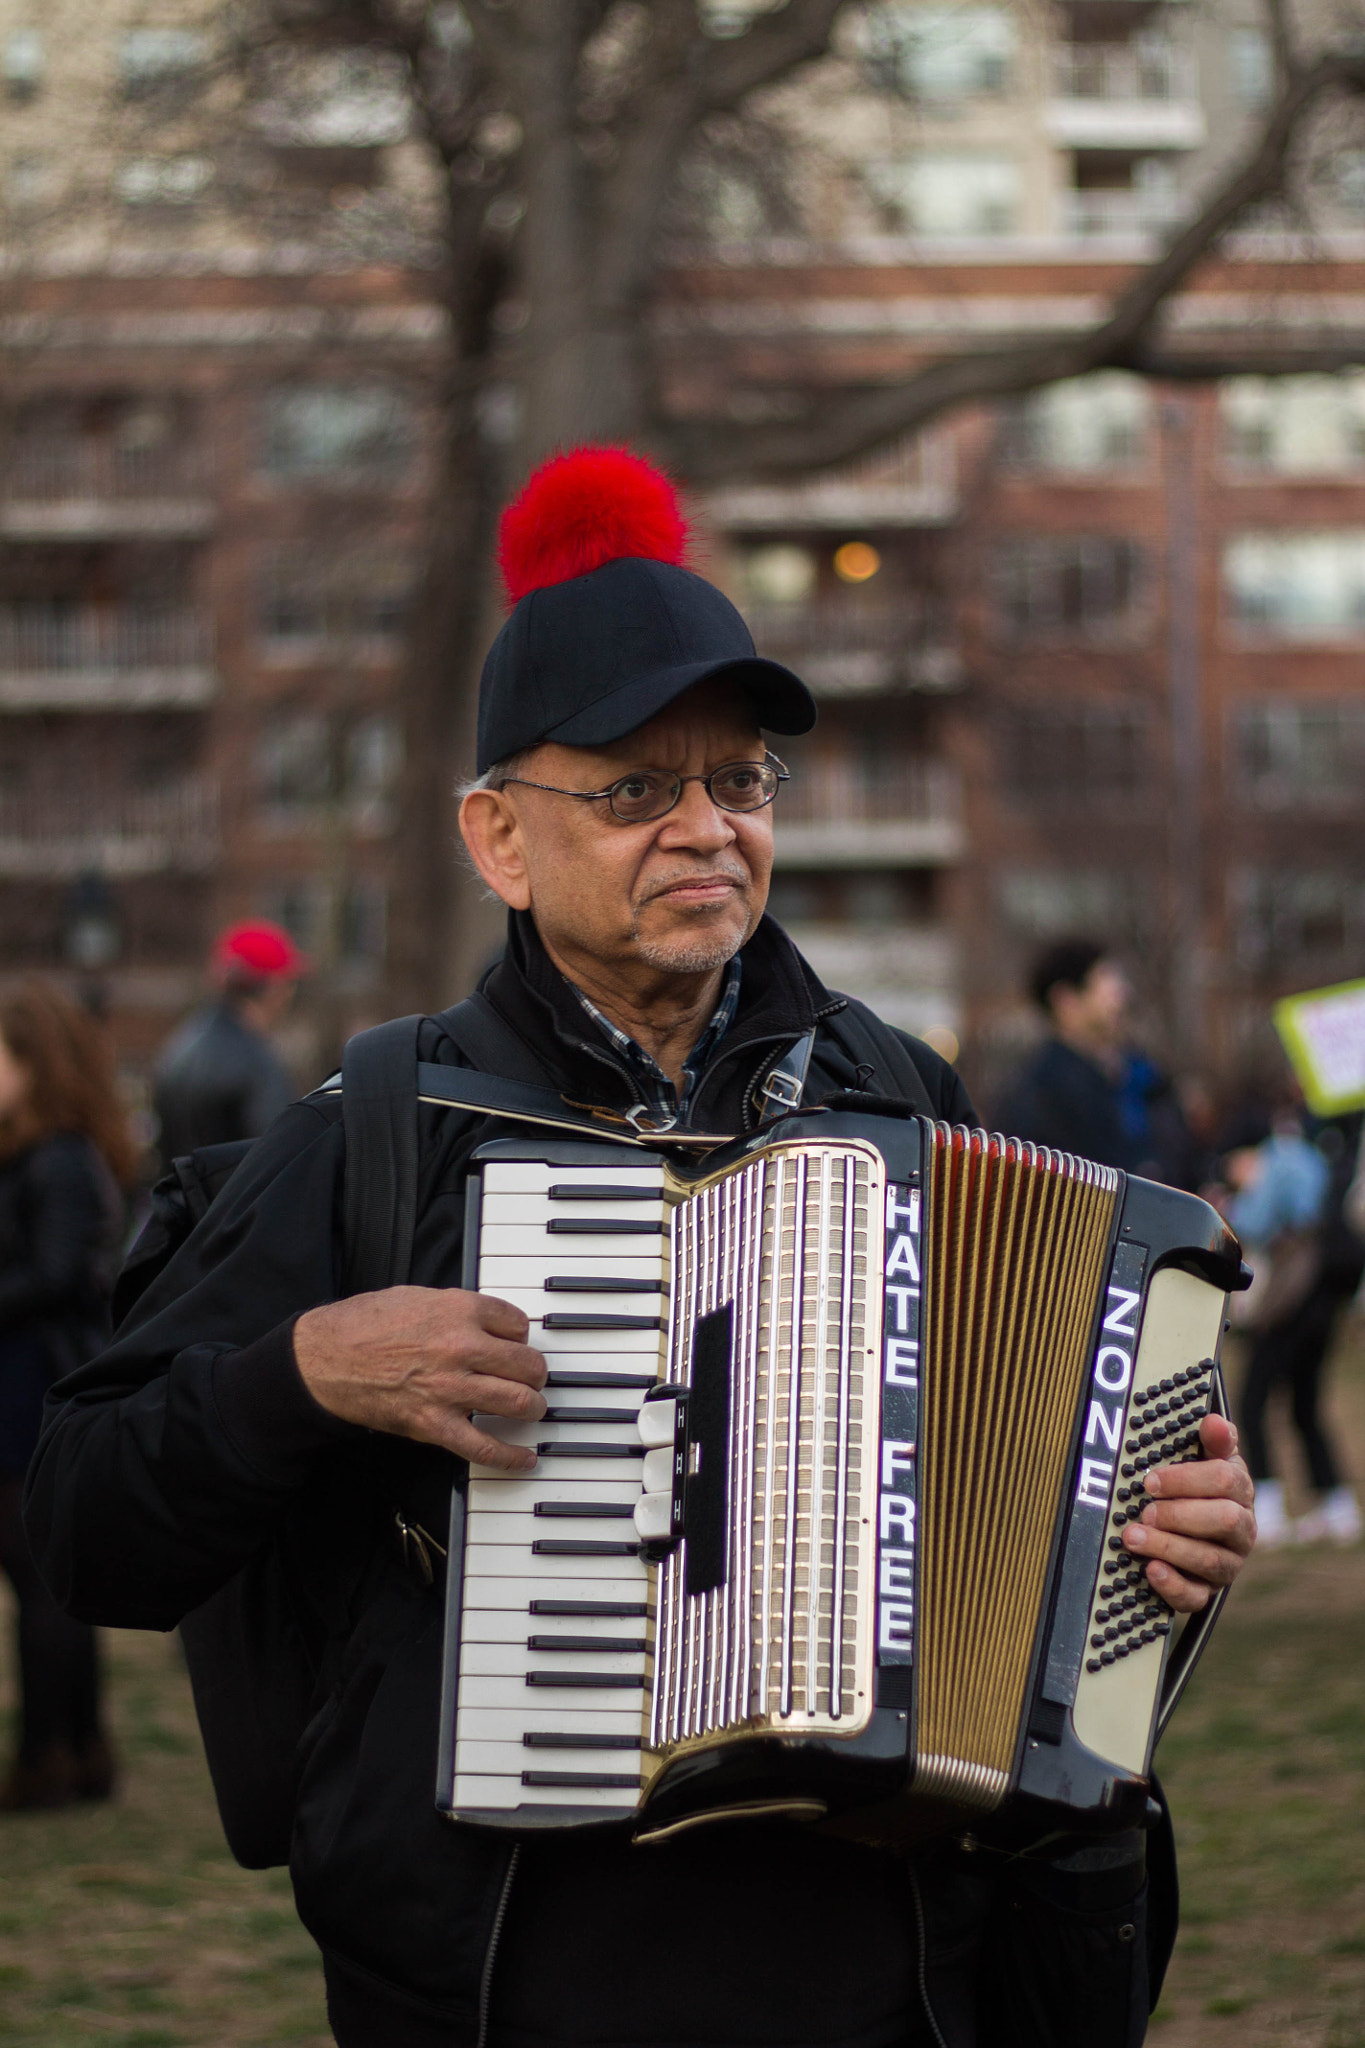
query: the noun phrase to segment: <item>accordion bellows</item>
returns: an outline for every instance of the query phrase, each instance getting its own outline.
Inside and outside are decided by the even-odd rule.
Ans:
[[[922,1789],[972,1805],[993,1806],[1005,1791],[1015,1751],[1053,1539],[1059,1518],[1119,1187],[1115,1171],[976,1132],[938,1128],[933,1133],[927,1176],[929,1266],[923,1354],[919,1498],[920,1590],[917,1779]]]

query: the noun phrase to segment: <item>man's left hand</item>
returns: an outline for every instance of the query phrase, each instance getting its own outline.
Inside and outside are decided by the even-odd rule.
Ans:
[[[1123,1540],[1133,1554],[1147,1563],[1147,1576],[1155,1590],[1176,1612],[1196,1613],[1206,1605],[1216,1588],[1232,1585],[1253,1545],[1257,1534],[1253,1510],[1254,1489],[1246,1464],[1237,1453],[1237,1430],[1222,1416],[1208,1415],[1199,1429],[1205,1456],[1197,1461],[1153,1468],[1144,1478],[1149,1500],[1138,1522],[1128,1525]]]

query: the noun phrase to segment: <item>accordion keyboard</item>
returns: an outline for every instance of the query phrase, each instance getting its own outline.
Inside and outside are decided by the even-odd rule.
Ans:
[[[479,1290],[521,1306],[532,1322],[528,1341],[548,1362],[547,1416],[533,1424],[478,1417],[489,1433],[538,1449],[538,1465],[527,1475],[472,1467],[467,1498],[461,1656],[453,1764],[455,1808],[494,1811],[538,1805],[634,1811],[640,1793],[651,1574],[641,1558],[632,1517],[642,1484],[638,1413],[646,1390],[657,1382],[667,1313],[668,1245],[661,1167],[655,1164],[578,1167],[523,1160],[490,1163],[484,1175]]]

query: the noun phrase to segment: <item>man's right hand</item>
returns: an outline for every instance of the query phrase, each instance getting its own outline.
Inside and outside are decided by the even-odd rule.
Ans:
[[[474,1412],[532,1421],[544,1416],[546,1367],[542,1355],[526,1345],[529,1321],[521,1310],[496,1298],[463,1290],[404,1286],[358,1295],[304,1312],[294,1327],[294,1354],[309,1394],[328,1412],[361,1426],[438,1445],[466,1459],[508,1470],[530,1470],[537,1461],[532,1449],[507,1444],[477,1428],[469,1417]]]

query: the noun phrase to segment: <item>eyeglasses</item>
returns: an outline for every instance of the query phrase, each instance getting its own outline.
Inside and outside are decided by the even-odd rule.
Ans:
[[[580,792],[509,776],[503,786],[515,783],[583,801],[607,801],[617,820],[631,824],[657,820],[670,812],[679,802],[685,785],[700,781],[715,807],[731,813],[755,812],[771,804],[781,783],[790,780],[789,772],[776,756],[768,752],[762,765],[748,760],[725,764],[706,775],[681,776],[654,770],[633,771],[599,792]]]

